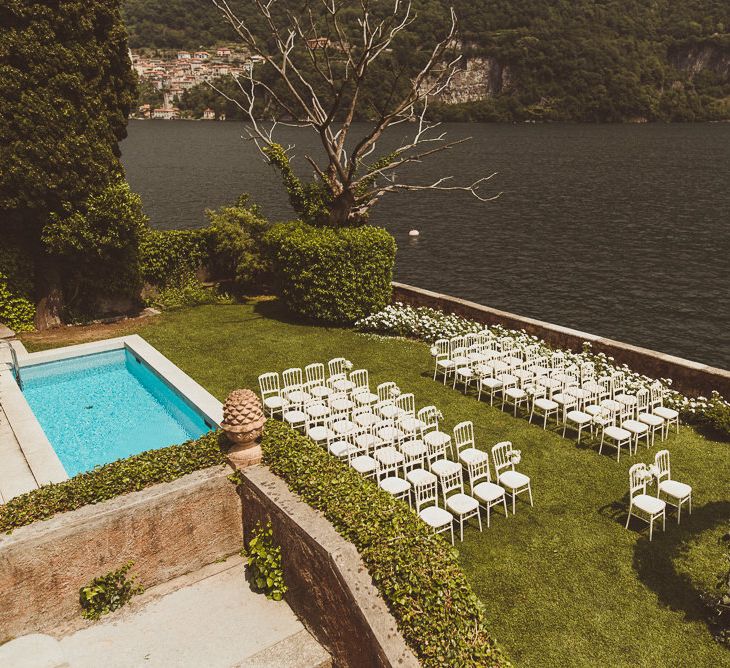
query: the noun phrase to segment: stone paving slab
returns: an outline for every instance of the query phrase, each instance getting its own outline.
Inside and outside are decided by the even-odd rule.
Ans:
[[[5,503],[14,497],[37,488],[38,485],[22,452],[19,444],[2,407],[0,407],[0,503]]]

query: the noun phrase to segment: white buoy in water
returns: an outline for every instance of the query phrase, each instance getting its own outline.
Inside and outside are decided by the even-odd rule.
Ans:
[[[409,236],[414,237],[415,237],[419,236],[420,232],[418,230],[414,229],[413,229],[409,231]]]

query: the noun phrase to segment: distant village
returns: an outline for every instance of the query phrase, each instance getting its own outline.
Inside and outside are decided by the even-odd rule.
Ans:
[[[130,50],[130,57],[134,68],[142,83],[146,82],[161,94],[163,100],[161,106],[143,104],[131,115],[135,118],[144,118],[172,120],[184,117],[176,103],[184,91],[202,83],[212,81],[222,76],[248,73],[255,63],[263,59],[259,56],[253,56],[230,47],[222,46],[210,51],[179,51],[152,57]],[[203,120],[225,120],[225,113],[217,114],[213,109],[208,108],[203,111]]]

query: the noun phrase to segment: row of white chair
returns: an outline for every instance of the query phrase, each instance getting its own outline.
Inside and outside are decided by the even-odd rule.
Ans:
[[[458,521],[462,540],[464,523],[476,515],[481,530],[480,506],[487,510],[487,523],[489,527],[491,507],[502,502],[507,515],[505,488],[512,496],[513,513],[516,495],[526,491],[532,496],[529,478],[516,471],[510,458],[511,442],[499,443],[492,449],[499,486],[491,482],[488,454],[475,448],[472,422],[465,422],[456,426],[453,439],[439,428],[440,411],[434,406],[426,406],[416,413],[414,396],[409,393],[402,394],[393,382],[379,384],[376,395],[369,392],[367,370],[357,370],[343,376],[352,383],[347,387],[330,382],[344,379],[337,370],[327,379],[310,377],[306,382],[291,368],[282,374],[285,380],[282,388],[277,372],[260,375],[259,382],[263,401],[270,415],[280,414],[282,419],[328,449],[331,454],[345,461],[360,474],[375,479],[383,489],[415,506],[417,514],[436,532],[445,531],[452,524],[441,523],[449,514],[449,522]],[[463,469],[468,473],[471,496],[464,493]],[[311,390],[328,386],[331,391],[317,395]],[[438,507],[438,488],[443,496],[443,508]]]
[[[547,428],[548,418],[554,417],[558,425],[563,424],[563,436],[569,426],[577,431],[579,442],[584,428],[600,428],[602,442],[615,445],[618,459],[623,445],[635,451],[639,438],[646,437],[648,447],[653,444],[657,432],[665,439],[672,423],[679,429],[678,412],[663,405],[663,386],[656,384],[633,395],[625,391],[625,375],[621,372],[596,379],[594,364],[586,363],[579,368],[566,368],[563,353],[555,353],[549,358],[538,354],[536,345],[526,351],[516,351],[510,338],[500,342],[486,338],[465,348],[465,337],[456,337],[451,340],[441,339],[433,348],[435,362],[434,379],[441,371],[445,380],[452,372],[454,388],[459,380],[467,393],[472,382],[478,385],[477,399],[481,400],[482,393],[487,392],[493,405],[495,395],[502,394],[502,406],[513,405],[515,417],[519,408],[524,405],[531,421],[535,414],[543,417],[543,429]]]

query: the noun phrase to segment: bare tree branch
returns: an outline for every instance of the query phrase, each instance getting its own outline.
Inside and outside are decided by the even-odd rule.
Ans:
[[[368,130],[354,142],[347,142],[355,121],[362,113],[360,104],[372,88],[373,64],[390,54],[402,34],[418,19],[409,0],[391,0],[387,12],[382,3],[371,0],[303,0],[301,9],[294,10],[274,0],[251,0],[265,27],[258,34],[232,10],[227,0],[210,0],[236,32],[246,50],[260,58],[262,64],[251,67],[248,78],[234,77],[242,98],[236,99],[210,84],[222,96],[237,105],[250,124],[245,131],[266,158],[277,145],[274,136],[275,123],[264,125],[258,117],[257,100],[267,99],[277,111],[274,117],[297,127],[309,127],[317,133],[326,158],[324,167],[311,155],[304,156],[330,200],[330,224],[337,225],[353,224],[365,218],[374,204],[386,193],[424,190],[468,192],[481,201],[491,201],[500,195],[483,196],[478,189],[495,174],[479,178],[469,185],[452,185],[452,176],[442,177],[427,185],[398,181],[398,170],[464,143],[467,139],[448,140],[438,124],[427,121],[429,102],[438,98],[451,83],[461,58],[450,55],[456,43],[457,19],[452,7],[449,12],[449,26],[443,37],[427,51],[420,66],[403,81],[408,66],[395,63],[394,78],[389,86],[382,81],[383,96],[373,102],[380,111]],[[416,125],[411,137],[372,164],[368,164],[388,128],[412,121]]]

